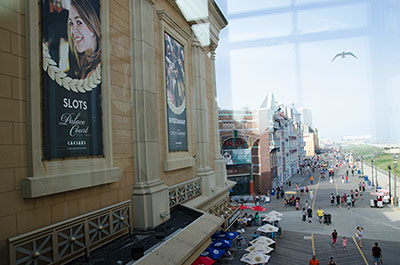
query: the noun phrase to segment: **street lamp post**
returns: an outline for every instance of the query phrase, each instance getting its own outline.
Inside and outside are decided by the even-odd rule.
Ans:
[[[398,156],[396,155],[398,154],[394,155],[394,203],[397,207],[398,204],[397,191],[396,176],[397,166],[397,162]]]
[[[375,163],[375,174],[376,188],[378,188],[378,176],[377,167],[377,163]]]
[[[363,157],[361,154],[361,169],[362,177],[364,177],[363,164]]]
[[[374,179],[373,168],[373,164],[374,160],[372,158],[371,160],[371,176],[372,186],[376,186],[374,184]]]
[[[391,198],[392,200],[391,193],[391,166],[392,165],[388,164],[388,168],[389,182],[389,203],[393,202],[392,201]]]

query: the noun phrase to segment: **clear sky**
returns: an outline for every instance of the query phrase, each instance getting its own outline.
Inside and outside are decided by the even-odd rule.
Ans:
[[[239,109],[245,107],[255,109],[260,106],[267,93],[272,92],[277,100],[298,107],[311,108],[314,126],[318,128],[321,136],[338,139],[346,135],[365,135],[370,134],[379,139],[400,139],[400,82],[400,1],[390,0],[381,1],[365,0],[221,0],[217,2],[230,24],[221,32],[217,55],[217,83],[219,107]],[[331,62],[332,58],[343,51],[355,53],[358,59],[352,57],[338,58]]]

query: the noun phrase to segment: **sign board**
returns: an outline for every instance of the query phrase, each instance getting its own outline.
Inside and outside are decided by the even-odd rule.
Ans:
[[[251,149],[229,149],[227,150],[222,150],[222,155],[227,165],[249,164],[251,163]]]
[[[229,138],[223,142],[222,147],[223,150],[228,149],[245,149],[249,148],[247,141],[242,138],[238,137],[231,137],[233,138]]]
[[[167,33],[164,34],[165,52],[165,76],[167,108],[168,134],[168,147],[170,152],[183,151],[188,151],[187,129],[186,106],[185,68],[184,46],[177,41]]]
[[[103,156],[102,115],[102,84],[101,55],[100,0],[80,0],[48,1],[42,0],[41,11],[42,77],[41,81],[43,136],[43,155],[45,160],[84,157]]]

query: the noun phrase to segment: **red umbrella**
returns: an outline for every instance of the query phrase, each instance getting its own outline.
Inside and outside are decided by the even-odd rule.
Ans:
[[[252,209],[250,210],[257,211],[265,211],[268,209],[260,206],[255,206],[249,209]]]
[[[244,205],[240,205],[240,210],[250,209],[250,207]]]
[[[208,257],[203,257],[201,256],[197,258],[192,264],[193,265],[210,265],[216,262],[212,259]]]

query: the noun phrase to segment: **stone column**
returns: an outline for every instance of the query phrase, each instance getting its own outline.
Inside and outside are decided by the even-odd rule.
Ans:
[[[197,170],[197,176],[201,178],[202,191],[205,196],[210,195],[214,186],[216,185],[215,174],[209,163],[209,145],[208,134],[209,130],[208,111],[208,107],[206,94],[206,78],[205,61],[206,55],[204,50],[194,35],[192,40],[192,51],[194,86],[194,97],[195,113],[196,121],[195,119],[197,154],[196,158]]]
[[[154,10],[152,0],[133,0],[133,16],[131,20],[131,38],[132,64],[132,81],[133,87],[132,91],[133,103],[134,149],[134,169],[135,183],[133,191],[134,228],[138,230],[145,230],[153,228],[168,220],[170,216],[169,207],[169,203],[168,188],[160,178],[159,165],[157,106],[158,102],[157,98],[155,64],[154,29]]]
[[[216,177],[216,185],[219,187],[224,187],[227,179],[226,164],[222,157],[221,152],[221,148],[219,128],[218,113],[217,93],[216,80],[215,64],[216,52],[217,45],[213,44],[210,47],[210,53],[211,67],[212,89],[214,101],[213,102],[214,132],[214,165]]]

